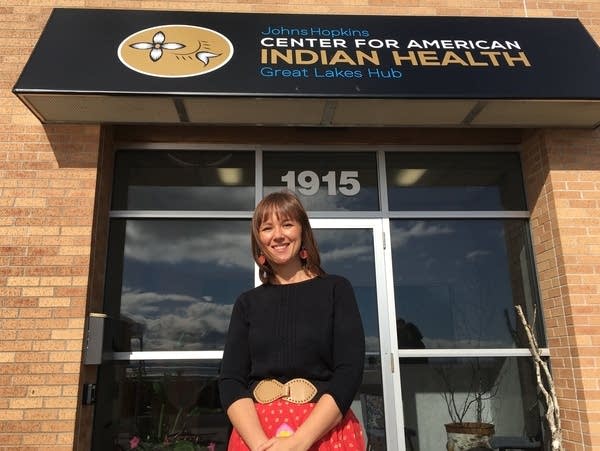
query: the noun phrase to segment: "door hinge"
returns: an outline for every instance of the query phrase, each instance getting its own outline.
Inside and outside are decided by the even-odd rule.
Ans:
[[[385,231],[382,231],[383,245],[383,249],[385,250],[387,245],[386,240],[386,236]]]
[[[88,383],[87,383],[83,385],[82,403],[85,405],[91,405],[96,403],[96,384]]]
[[[395,371],[395,366],[394,361],[395,361],[393,353],[390,353],[390,357],[391,373],[394,373]]]

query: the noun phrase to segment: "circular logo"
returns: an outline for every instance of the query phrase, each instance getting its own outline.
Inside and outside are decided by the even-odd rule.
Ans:
[[[118,49],[118,57],[125,66],[137,72],[151,76],[168,78],[189,77],[204,74],[218,69],[225,65],[231,58],[233,54],[233,46],[229,39],[216,31],[201,27],[186,25],[163,25],[141,30],[131,35],[122,41]]]

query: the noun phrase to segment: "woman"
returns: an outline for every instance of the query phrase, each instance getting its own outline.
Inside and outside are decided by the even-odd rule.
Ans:
[[[288,192],[278,192],[266,196],[256,208],[252,222],[252,252],[260,270],[262,285],[240,295],[234,306],[222,363],[219,384],[222,404],[234,427],[229,443],[229,450],[273,451],[282,450],[364,450],[361,427],[349,407],[361,382],[364,362],[364,333],[352,287],[346,279],[325,273],[320,266],[320,258],[306,212],[295,195]]]

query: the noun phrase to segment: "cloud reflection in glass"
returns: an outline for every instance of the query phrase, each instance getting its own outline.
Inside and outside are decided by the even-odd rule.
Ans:
[[[124,333],[130,335],[130,350],[156,351],[197,350],[219,350],[223,348],[232,306],[239,293],[252,287],[254,278],[253,261],[250,255],[249,220],[171,220],[128,220],[125,233],[123,272],[121,295],[121,327]]]

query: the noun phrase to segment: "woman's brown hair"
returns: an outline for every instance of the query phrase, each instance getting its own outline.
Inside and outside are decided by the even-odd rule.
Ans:
[[[272,193],[263,198],[256,207],[252,220],[252,225],[251,244],[253,257],[260,269],[259,274],[260,279],[263,283],[267,283],[271,282],[274,275],[273,271],[268,262],[263,265],[259,263],[258,258],[261,254],[261,249],[259,243],[259,232],[261,224],[270,219],[273,214],[279,219],[290,219],[297,222],[301,225],[302,233],[302,246],[307,252],[307,257],[303,262],[304,269],[307,274],[318,275],[326,274],[320,266],[320,257],[318,249],[309,221],[308,216],[302,204],[294,193],[287,191],[281,191]]]

